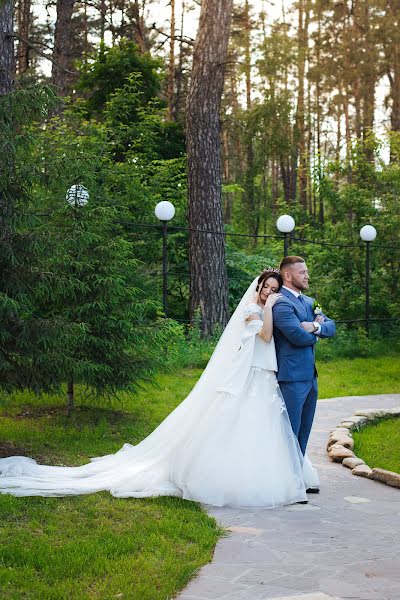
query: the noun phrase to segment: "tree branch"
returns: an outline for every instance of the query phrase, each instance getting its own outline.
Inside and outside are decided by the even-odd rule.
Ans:
[[[40,50],[37,46],[33,44],[28,40],[18,34],[18,33],[14,32],[14,33],[8,35],[22,42],[35,51],[39,55],[48,60],[53,64],[59,69],[69,74],[75,75],[75,71],[71,71],[60,65],[49,56]]]
[[[187,36],[174,35],[175,39],[183,43],[186,43],[187,45],[194,46],[194,39],[186,37]],[[151,27],[151,29],[156,31],[159,34],[165,36],[166,39],[171,39],[171,36],[156,27],[155,22]]]

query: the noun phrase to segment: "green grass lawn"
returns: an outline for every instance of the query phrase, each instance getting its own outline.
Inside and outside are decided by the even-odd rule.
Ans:
[[[14,498],[10,496],[0,496],[0,586],[2,598],[13,599],[22,598],[43,599],[128,598],[132,600],[166,600],[182,589],[200,566],[211,560],[216,541],[222,533],[212,518],[208,517],[196,503],[170,498],[148,499],[116,499],[105,493],[68,498]],[[0,448],[4,453],[29,455],[43,463],[77,465],[85,463],[90,457],[115,452],[126,442],[135,444],[148,435],[188,393],[201,373],[201,369],[182,369],[172,374],[162,374],[157,377],[158,387],[147,387],[135,395],[124,394],[121,402],[102,402],[100,406],[84,406],[88,401],[83,391],[78,389],[75,416],[65,417],[64,398],[44,396],[37,398],[25,392],[0,399]],[[386,357],[379,359],[337,360],[319,364],[320,384],[320,397],[400,392],[400,369],[398,357]]]
[[[400,359],[399,355],[374,358],[361,358],[336,360],[329,362],[319,362],[317,366],[319,375],[319,398],[325,398],[356,395],[367,395],[389,393],[400,393]]]
[[[18,598],[47,599],[128,598],[132,600],[164,600],[170,598],[186,585],[197,569],[212,559],[214,547],[222,531],[197,503],[171,498],[141,499],[115,499],[105,492],[88,496],[60,498],[16,498],[0,494],[0,598],[14,600]],[[136,396],[124,396],[123,412],[111,405],[107,408],[91,408],[78,406],[74,416],[69,418],[64,415],[63,398],[36,398],[26,393],[15,394],[7,402],[3,399],[0,422],[0,439],[9,453],[29,455],[45,463],[77,465],[88,461],[89,457],[114,452],[126,441],[136,443],[150,432],[188,392],[192,385],[192,376],[182,373],[178,392],[172,376],[159,376],[159,389],[149,388]],[[85,400],[78,397],[78,403]]]
[[[381,468],[398,473],[400,473],[400,418],[385,418],[369,425],[353,433],[353,437],[355,442],[355,450],[356,455],[363,459],[371,468]]]

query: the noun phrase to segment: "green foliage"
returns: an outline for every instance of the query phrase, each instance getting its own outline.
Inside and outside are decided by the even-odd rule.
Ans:
[[[263,253],[260,247],[257,254],[249,254],[241,250],[235,248],[234,244],[228,243],[226,250],[226,256],[229,285],[229,301],[230,311],[233,312],[244,293],[254,278],[269,266],[273,267],[277,267],[280,262],[275,253],[271,252],[271,249],[265,246]]]
[[[360,357],[381,357],[389,355],[396,351],[400,352],[400,328],[396,323],[392,323],[388,328],[387,325],[372,325],[369,337],[366,334],[365,327],[362,325],[356,328],[352,328],[343,324],[338,324],[336,336],[331,339],[319,340],[316,349],[316,355],[318,360],[326,362],[337,359],[342,358],[352,359]]]
[[[126,77],[126,83],[114,91],[107,102],[102,116],[109,134],[110,143],[113,147],[113,158],[117,161],[122,161],[128,152],[131,158],[139,155],[143,161],[148,163],[155,160],[172,159],[184,155],[184,141],[182,128],[179,124],[166,121],[158,103],[150,100],[144,107],[141,76],[135,72]]]
[[[128,81],[131,76],[139,76],[140,82],[139,86],[141,94],[136,105],[131,104],[129,115],[132,120],[137,120],[137,110],[141,105],[145,105],[157,97],[160,91],[161,75],[160,76],[161,61],[154,58],[149,54],[143,54],[139,52],[134,42],[123,39],[116,45],[111,48],[101,44],[97,53],[93,60],[81,64],[81,74],[78,84],[78,88],[83,91],[86,98],[85,105],[90,115],[97,114],[102,111],[114,92]]]
[[[37,86],[18,91],[0,98],[0,137],[2,145],[3,167],[0,182],[0,221],[1,225],[0,268],[2,275],[0,282],[0,380],[3,387],[10,388],[25,386],[38,390],[51,388],[58,383],[60,364],[69,357],[70,341],[77,332],[76,325],[63,320],[60,315],[50,314],[42,315],[37,312],[37,302],[49,297],[63,284],[58,274],[47,270],[47,233],[39,230],[37,219],[26,213],[32,202],[31,192],[34,185],[41,181],[43,176],[41,163],[30,158],[35,152],[36,137],[26,126],[36,120],[41,119],[48,109],[55,104],[54,94],[49,88]],[[59,348],[64,348],[62,358],[57,356]]]
[[[158,318],[159,302],[153,286],[146,284],[139,259],[135,254],[131,239],[123,224],[133,207],[125,197],[113,198],[113,152],[109,145],[110,133],[106,125],[86,120],[79,106],[53,119],[46,128],[34,121],[35,111],[22,111],[17,103],[21,96],[4,99],[4,107],[16,106],[14,129],[10,124],[9,112],[5,113],[3,124],[14,152],[3,180],[3,195],[8,201],[3,203],[4,243],[0,254],[2,271],[5,275],[0,288],[0,313],[2,317],[0,336],[2,385],[12,388],[25,386],[38,391],[56,389],[66,380],[82,382],[94,393],[113,394],[123,389],[135,389],[141,381],[149,380],[156,369],[165,363],[165,350],[176,334],[175,324]],[[64,193],[73,184],[84,184],[90,191],[89,203],[81,208],[67,206]],[[139,207],[144,199],[154,209],[148,178],[141,169],[133,178]],[[43,116],[43,90],[37,90],[38,115]]]
[[[74,360],[63,374],[65,379],[82,382],[98,393],[111,392],[129,388],[134,389],[138,381],[150,378],[156,368],[163,364],[163,351],[174,331],[167,321],[157,319],[157,299],[146,298],[141,288],[141,278],[138,272],[138,261],[133,258],[130,244],[121,233],[121,227],[115,224],[118,213],[116,209],[97,204],[93,198],[88,205],[81,208],[67,207],[53,213],[51,221],[46,221],[46,230],[53,239],[63,239],[63,243],[55,244],[49,260],[49,269],[60,274],[66,286],[40,307],[44,313],[60,314],[66,322],[79,324],[81,335],[75,337],[73,349]]]

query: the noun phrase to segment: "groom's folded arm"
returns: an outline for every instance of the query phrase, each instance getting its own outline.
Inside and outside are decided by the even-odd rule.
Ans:
[[[300,321],[296,315],[292,306],[284,302],[278,301],[273,308],[273,318],[275,327],[294,345],[299,346],[313,346],[316,342],[316,336],[312,333],[306,332],[301,326]]]
[[[321,330],[317,337],[323,338],[327,338],[332,337],[335,335],[336,331],[336,326],[335,321],[334,321],[325,316],[327,315],[323,315],[325,321],[319,325],[321,325]]]

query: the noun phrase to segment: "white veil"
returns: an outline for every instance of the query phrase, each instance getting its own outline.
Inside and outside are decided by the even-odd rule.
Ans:
[[[165,495],[182,496],[182,490],[176,483],[174,477],[174,457],[185,452],[185,444],[207,414],[208,409],[216,401],[221,380],[229,371],[234,357],[238,350],[245,325],[243,316],[246,305],[254,300],[258,277],[252,282],[242,298],[224,331],[202,375],[190,393],[147,438],[135,446],[127,443],[115,454],[94,458],[89,463],[79,467],[63,467],[38,465],[33,459],[19,456],[0,459],[0,493],[9,493],[16,496],[61,496],[87,494],[107,489],[115,497],[145,497]],[[317,483],[310,466],[306,485],[313,485]]]

